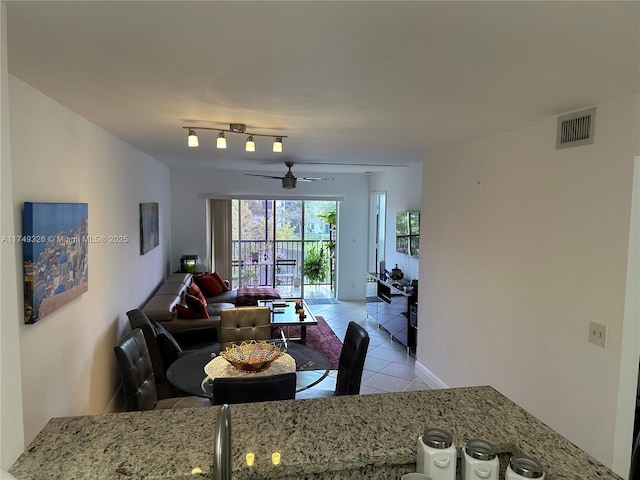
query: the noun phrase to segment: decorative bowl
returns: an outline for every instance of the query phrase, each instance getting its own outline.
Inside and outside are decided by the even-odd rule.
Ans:
[[[247,372],[259,372],[267,369],[271,363],[282,355],[282,350],[276,345],[272,343],[251,341],[252,342],[246,342],[226,348],[220,355],[239,370]]]

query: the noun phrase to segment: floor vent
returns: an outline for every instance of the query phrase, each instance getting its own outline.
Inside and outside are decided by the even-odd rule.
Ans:
[[[593,143],[595,119],[595,107],[588,109],[558,117],[557,130],[556,149],[566,148],[584,145]]]

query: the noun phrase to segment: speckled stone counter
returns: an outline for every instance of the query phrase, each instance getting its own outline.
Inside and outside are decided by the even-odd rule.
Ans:
[[[466,388],[235,405],[231,407],[233,439],[232,443],[234,479],[238,480],[263,479],[399,479],[404,472],[415,471],[416,439],[426,426],[445,428],[451,433],[458,448],[471,438],[482,438],[495,444],[506,459],[510,453],[520,452],[536,457],[544,464],[548,479],[619,479],[619,477],[491,387]],[[9,470],[17,479],[165,479],[210,478],[214,429],[218,408],[203,408],[110,414],[52,419]],[[247,452],[255,453],[255,463],[250,468],[245,461]],[[274,452],[280,453],[280,464],[274,465],[271,459]],[[203,473],[191,473],[197,466]]]

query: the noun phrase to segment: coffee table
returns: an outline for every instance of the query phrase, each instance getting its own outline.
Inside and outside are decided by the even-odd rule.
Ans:
[[[305,318],[300,318],[295,309],[296,300],[286,299],[276,300],[258,300],[258,306],[268,306],[271,310],[271,322],[272,326],[276,326],[287,327],[285,336],[288,341],[299,341],[306,345],[306,327],[312,325],[317,325],[317,320],[304,300],[301,300],[301,305],[305,313]],[[290,326],[300,326],[300,338],[290,338]]]

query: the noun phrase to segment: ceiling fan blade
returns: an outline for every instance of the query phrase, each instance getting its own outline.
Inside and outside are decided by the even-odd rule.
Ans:
[[[411,166],[407,164],[394,164],[368,163],[346,162],[325,162],[301,161],[297,161],[296,164],[303,165],[324,165],[347,166],[375,167],[400,167],[407,168]]]
[[[304,181],[308,182],[315,181],[331,181],[335,179],[331,177],[297,177],[298,181]]]
[[[245,175],[271,179],[281,179],[284,177],[278,176],[273,176],[257,174],[253,174],[245,173]]]

